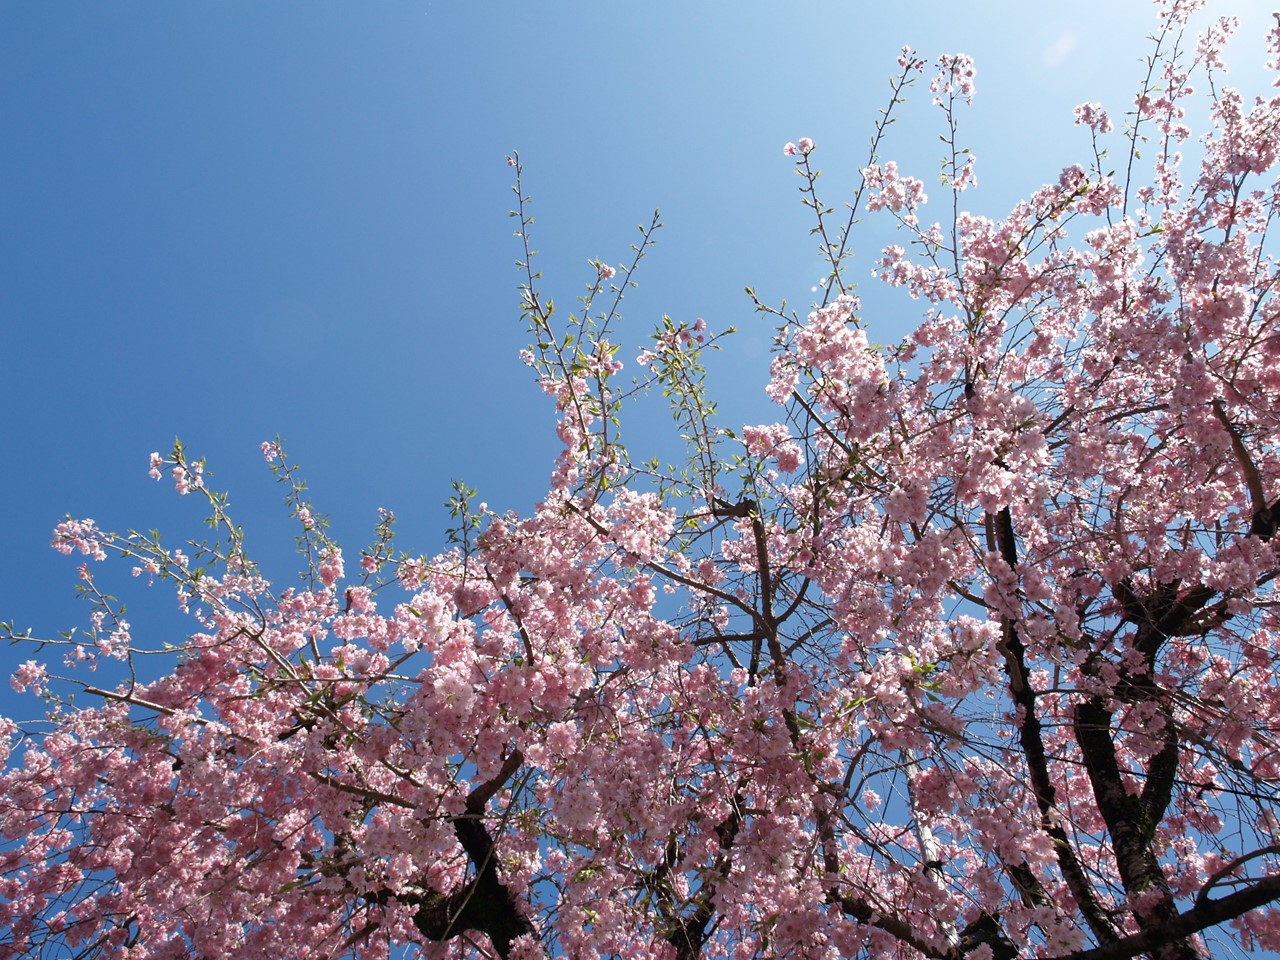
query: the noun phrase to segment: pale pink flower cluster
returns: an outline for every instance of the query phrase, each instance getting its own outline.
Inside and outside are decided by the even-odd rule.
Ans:
[[[203,466],[199,461],[185,465],[181,463],[175,465],[171,471],[175,484],[175,488],[180,495],[185,495],[193,489],[200,489],[203,484],[202,474]]]
[[[871,192],[867,202],[867,210],[874,211],[886,208],[898,214],[904,210],[909,212],[918,206],[926,203],[928,198],[922,181],[917,178],[900,176],[897,163],[889,160],[884,165],[874,164],[864,169],[862,174]]]
[[[789,354],[781,353],[771,361],[770,370],[771,374],[769,382],[766,387],[766,393],[776,404],[785,404],[790,400],[799,382],[801,371],[799,366]]]
[[[1222,56],[1224,48],[1239,27],[1239,18],[1223,16],[1213,23],[1197,38],[1196,55],[1199,64],[1210,70],[1225,70],[1226,66]]]
[[[706,342],[707,323],[699,316],[692,325],[671,323],[661,333],[654,336],[655,346],[651,349],[642,350],[637,356],[636,361],[638,366],[650,366],[661,360],[674,361],[682,349]]]
[[[807,137],[801,137],[798,142],[788,142],[784,147],[784,155],[789,156],[806,156],[814,149],[815,145],[814,141]]]
[[[925,61],[917,56],[909,45],[904,45],[897,60],[898,66],[905,70],[914,70],[919,71],[923,69]]]
[[[1089,102],[1078,105],[1074,110],[1075,120],[1076,125],[1086,125],[1096,133],[1106,134],[1112,131],[1113,125],[1107,113],[1100,103]]]
[[[1161,17],[1174,24],[1181,24],[1186,23],[1187,19],[1206,4],[1208,0],[1157,0],[1157,4],[1160,10]]]
[[[123,619],[119,619],[112,630],[105,634],[99,634],[95,644],[96,650],[99,655],[121,660],[127,659],[132,645],[132,639],[129,622]]]
[[[975,91],[974,81],[976,72],[972,58],[966,54],[942,55],[937,62],[939,73],[930,83],[930,91],[935,94],[935,103],[942,103],[944,98],[950,98],[957,95],[967,102],[971,102]]]
[[[333,587],[344,575],[344,566],[342,552],[338,547],[332,547],[323,552],[318,569],[319,576],[326,587]]]
[[[674,525],[674,517],[670,510],[666,509],[658,496],[650,493],[640,493],[625,489],[619,491],[608,511],[611,520],[610,535],[613,542],[630,554],[644,560],[651,560],[660,555],[666,542],[670,538]]]
[[[617,272],[615,268],[607,264],[599,263],[598,266],[598,273],[600,278],[607,281],[613,278]]]
[[[1247,111],[1242,97],[1236,90],[1227,89],[1214,105],[1214,117],[1218,132],[1216,143],[1218,154],[1224,160],[1225,173],[1232,175],[1261,174],[1273,166],[1280,148],[1274,126],[1275,120],[1270,111],[1261,105]]]
[[[1277,77],[1272,80],[1272,86],[1280,87],[1280,17],[1275,22],[1268,31],[1266,39],[1266,49],[1271,58],[1266,64],[1267,68],[1278,73]]]
[[[789,427],[781,422],[765,426],[743,426],[742,431],[745,445],[752,456],[763,458],[771,457],[775,459],[779,470],[785,473],[792,473],[799,469],[803,461],[803,455],[798,444],[791,438]]]
[[[16,693],[23,693],[29,691],[37,694],[43,691],[47,678],[47,667],[33,660],[28,660],[19,665],[10,680],[10,685]]]
[[[149,575],[149,583],[153,584],[155,576],[159,575],[161,571],[160,567],[153,559],[149,559],[140,565],[132,568],[131,573],[133,577],[138,577],[145,572]]]
[[[811,313],[804,325],[793,333],[791,348],[794,362],[814,372],[812,392],[823,407],[840,415],[842,428],[851,438],[865,439],[884,429],[892,412],[884,357],[870,345],[865,332],[851,323],[859,302],[852,296],[842,295],[826,307]]]
[[[875,262],[878,269],[875,275],[892,286],[906,286],[911,297],[915,299],[923,298],[933,303],[939,303],[951,299],[955,294],[957,286],[951,274],[946,268],[927,261],[920,263],[908,256],[906,248],[893,243],[883,249],[881,257]]]
[[[71,554],[74,549],[96,560],[104,560],[106,555],[103,545],[107,537],[97,528],[93,519],[76,520],[69,518],[55,526],[52,548],[63,554]]]

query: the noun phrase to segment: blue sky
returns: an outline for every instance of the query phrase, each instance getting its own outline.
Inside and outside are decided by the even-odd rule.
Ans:
[[[662,313],[742,330],[714,360],[713,379],[728,426],[771,417],[762,395],[771,329],[754,316],[742,287],[803,307],[821,272],[783,143],[812,136],[829,204],[848,197],[900,46],[909,42],[927,56],[962,50],[978,60],[978,96],[962,136],[979,156],[976,208],[993,215],[1088,153],[1088,138],[1070,122],[1074,104],[1099,99],[1121,115],[1139,77],[1153,10],[1140,0],[878,4],[815,2],[508,3],[122,0],[114,3],[7,3],[0,7],[0,358],[5,414],[0,421],[0,618],[47,635],[84,622],[88,610],[73,599],[76,563],[48,549],[51,528],[67,512],[115,530],[160,528],[176,539],[200,533],[200,506],[147,479],[147,455],[181,437],[195,456],[204,456],[270,573],[291,573],[292,528],[257,446],[279,432],[349,550],[369,541],[378,506],[397,512],[403,549],[429,553],[440,547],[451,478],[464,477],[494,508],[528,510],[543,490],[554,448],[551,410],[516,357],[525,337],[518,310],[508,151],[520,150],[537,220],[534,236],[548,293],[567,306],[590,277],[587,259],[618,263],[656,206],[666,225],[624,311],[628,359]],[[930,183],[936,178],[937,122],[922,85],[884,152]],[[1246,18],[1233,49],[1233,83],[1261,93],[1263,2],[1218,2],[1211,7]],[[118,571],[139,640],[158,646],[169,595],[145,596]],[[867,311],[873,339],[896,340],[918,315],[910,301],[878,296]],[[636,410],[636,453],[670,421],[657,402]],[[886,235],[865,232],[855,275],[865,275]],[[0,650],[0,672],[30,654]],[[18,708],[0,684],[0,711]]]

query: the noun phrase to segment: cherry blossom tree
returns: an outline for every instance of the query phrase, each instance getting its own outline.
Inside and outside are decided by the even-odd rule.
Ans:
[[[828,958],[1201,958],[1213,948],[1280,951],[1280,627],[1275,604],[1280,485],[1280,269],[1266,245],[1280,206],[1280,96],[1251,101],[1223,83],[1220,52],[1233,24],[1188,25],[1191,3],[1163,4],[1145,81],[1120,130],[1097,103],[1076,110],[1088,157],[996,220],[961,212],[977,171],[957,132],[975,72],[962,54],[927,62],[905,49],[856,194],[839,215],[819,198],[813,141],[788,144],[830,273],[822,301],[806,316],[754,301],[778,332],[768,388],[778,422],[727,430],[704,388],[703,353],[724,334],[665,318],[627,380],[618,343],[619,306],[659,224],[645,226],[626,265],[593,262],[589,288],[567,320],[555,311],[533,266],[522,164],[513,154],[529,366],[554,403],[560,450],[545,497],[529,517],[494,513],[459,484],[447,549],[430,557],[397,552],[390,512],[357,560],[332,541],[278,441],[262,447],[291,501],[306,569],[303,585],[281,590],[262,579],[222,498],[180,445],[150,467],[209,504],[216,537],[179,549],[70,518],[55,531],[57,550],[128,563],[141,580],[172,584],[193,626],[173,647],[134,638],[118,604],[81,568],[91,625],[63,640],[6,632],[40,649],[11,682],[47,699],[45,723],[0,722],[0,957],[177,957]],[[901,343],[877,346],[846,267],[863,215],[895,219],[902,241],[882,251],[876,272],[920,301],[923,322]],[[917,80],[938,107],[946,150],[940,192],[881,154],[890,120]],[[689,458],[673,468],[632,458],[619,439],[627,402],[646,390],[667,396]],[[1204,110],[1208,132],[1193,139],[1186,111]],[[1267,38],[1280,72],[1280,25]]]

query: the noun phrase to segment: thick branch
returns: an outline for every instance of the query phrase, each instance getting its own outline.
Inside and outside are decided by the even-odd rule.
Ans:
[[[1198,900],[1194,907],[1160,924],[1102,946],[1061,956],[1060,960],[1124,960],[1157,950],[1162,946],[1189,938],[1202,931],[1242,916],[1250,911],[1280,900],[1280,876],[1272,876],[1257,881],[1248,888],[1215,900]]]
[[[728,876],[732,850],[742,824],[745,799],[740,792],[735,795],[730,814],[714,829],[718,839],[719,851],[715,859],[714,875],[706,879],[696,898],[697,906],[691,914],[679,918],[665,938],[676,950],[676,960],[696,960],[700,955],[708,934],[708,929],[715,912],[714,900],[719,878]]]
[[[475,868],[475,876],[461,888],[446,897],[439,895],[426,897],[414,917],[414,924],[424,936],[433,941],[444,941],[467,930],[476,930],[488,935],[497,953],[505,960],[510,954],[513,941],[522,935],[536,935],[536,930],[520,909],[515,899],[498,877],[495,845],[482,820],[487,803],[510,779],[523,761],[521,751],[513,750],[496,776],[475,788],[467,798],[464,815],[454,818],[454,829],[459,841]]]
[[[1094,936],[1104,944],[1116,940],[1116,931],[1097,899],[1056,812],[1056,791],[1049,775],[1047,757],[1043,741],[1041,724],[1036,711],[1036,692],[1031,684],[1023,645],[1014,622],[1007,617],[1003,619],[1003,637],[1001,644],[1010,693],[1020,713],[1019,742],[1027,764],[1033,790],[1041,816],[1041,827],[1053,841],[1060,869]],[[1000,553],[1010,568],[1016,570],[1018,556],[1010,509],[1006,507],[991,519]]]
[[[1152,943],[1158,947],[1155,956],[1161,960],[1201,957],[1200,951],[1189,939],[1173,934],[1172,922],[1177,916],[1167,879],[1151,844],[1168,797],[1163,787],[1153,792],[1150,783],[1141,798],[1130,795],[1122,778],[1111,733],[1112,715],[1100,699],[1092,698],[1077,706],[1073,727],[1100,812],[1111,836],[1113,851],[1125,890],[1131,895],[1154,891],[1161,896],[1144,911],[1135,915],[1141,929],[1159,938]],[[1168,763],[1161,757],[1168,751],[1168,744],[1153,761],[1152,767],[1160,774]]]
[[[844,914],[862,923],[874,926],[888,933],[901,942],[913,948],[924,956],[936,960],[948,960],[950,953],[939,950],[918,936],[911,925],[895,917],[885,915],[873,908],[864,900],[849,896],[831,896],[830,901],[838,905]]]

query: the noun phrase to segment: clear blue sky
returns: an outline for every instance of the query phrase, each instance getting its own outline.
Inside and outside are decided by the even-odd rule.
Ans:
[[[1153,12],[1142,0],[943,3],[786,2],[512,3],[119,0],[111,3],[10,1],[0,5],[0,304],[4,417],[0,421],[0,618],[48,634],[83,622],[88,611],[73,598],[77,562],[48,550],[51,527],[67,512],[112,529],[161,527],[174,539],[200,532],[198,505],[147,479],[147,455],[181,437],[195,456],[204,456],[271,571],[289,570],[292,531],[257,446],[279,432],[349,550],[367,542],[379,505],[398,513],[405,549],[436,551],[451,477],[465,477],[493,507],[527,510],[543,490],[553,451],[550,408],[515,357],[525,340],[517,305],[508,151],[521,151],[538,221],[535,238],[548,291],[567,306],[589,277],[586,260],[623,261],[639,223],[660,207],[666,224],[625,315],[629,359],[661,313],[743,330],[717,360],[716,376],[729,426],[770,417],[762,392],[770,329],[756,319],[741,289],[751,283],[766,300],[804,305],[820,272],[783,143],[808,135],[817,141],[828,203],[847,197],[899,47],[910,42],[926,55],[963,50],[978,59],[978,97],[966,120],[981,183],[972,203],[992,215],[1087,153],[1087,138],[1070,123],[1074,104],[1099,99],[1120,116],[1137,81]],[[885,153],[930,183],[936,177],[937,129],[922,86]],[[1233,50],[1235,83],[1261,93],[1263,2],[1210,3],[1247,19]],[[909,302],[885,299],[869,316],[873,337],[891,341],[916,317]],[[145,636],[146,604],[135,605],[135,635],[156,646],[165,637]],[[860,272],[887,238],[867,234]],[[29,653],[1,650],[0,673]],[[669,422],[654,404],[645,425]],[[13,695],[0,683],[0,712]]]

